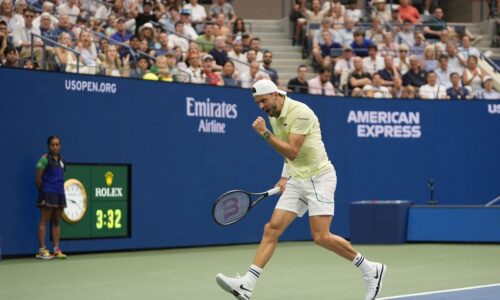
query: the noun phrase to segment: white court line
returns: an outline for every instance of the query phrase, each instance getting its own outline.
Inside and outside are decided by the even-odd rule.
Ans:
[[[500,282],[496,284],[491,284],[487,285],[475,286],[463,288],[451,289],[447,290],[443,290],[428,292],[424,292],[420,293],[410,294],[395,296],[380,298],[376,298],[379,300],[385,300],[396,299],[415,296],[419,296],[435,294],[450,292],[462,291],[476,289],[485,288],[489,287],[500,286]]]

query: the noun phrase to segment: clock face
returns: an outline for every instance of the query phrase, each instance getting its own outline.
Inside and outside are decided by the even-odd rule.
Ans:
[[[64,186],[67,206],[63,212],[63,217],[66,222],[71,223],[76,223],[80,221],[84,216],[86,211],[87,205],[87,197],[85,189],[81,182],[75,179],[70,179],[66,181]]]

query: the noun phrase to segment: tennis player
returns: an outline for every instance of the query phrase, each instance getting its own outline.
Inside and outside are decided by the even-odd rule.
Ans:
[[[330,227],[334,213],[334,196],[337,180],[335,170],[327,155],[322,139],[319,121],[314,112],[305,104],[288,98],[285,91],[279,90],[271,80],[260,80],[254,84],[252,91],[254,100],[259,107],[267,113],[273,132],[269,131],[263,118],[259,116],[252,125],[256,132],[261,136],[280,154],[284,156],[284,165],[281,177],[277,184],[281,188],[282,195],[279,200],[269,222],[265,225],[262,239],[256,253],[253,263],[243,277],[231,278],[219,273],[216,277],[217,283],[225,290],[241,300],[246,300],[250,299],[258,278],[262,275],[263,269],[272,256],[280,236],[297,217],[302,217],[309,209],[310,226],[313,239],[316,244],[329,250],[350,261],[360,270],[366,286],[365,300],[374,300],[381,290],[387,267],[380,263],[370,261],[355,250],[348,241],[330,232]]]

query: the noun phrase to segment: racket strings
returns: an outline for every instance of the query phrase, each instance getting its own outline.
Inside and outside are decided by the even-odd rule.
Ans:
[[[214,217],[216,221],[220,224],[227,225],[235,222],[242,218],[249,210],[251,200],[249,195],[243,192],[236,191],[238,192],[229,193],[221,197],[217,202],[214,208]]]

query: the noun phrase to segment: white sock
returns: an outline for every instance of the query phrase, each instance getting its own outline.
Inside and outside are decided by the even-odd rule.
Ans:
[[[259,266],[251,265],[248,270],[244,277],[246,287],[249,289],[253,290],[256,284],[257,279],[258,279],[263,271],[264,270],[258,267]]]
[[[372,262],[371,262],[359,253],[358,253],[356,257],[352,261],[355,266],[363,273],[361,274],[368,274],[372,272],[373,272]]]

